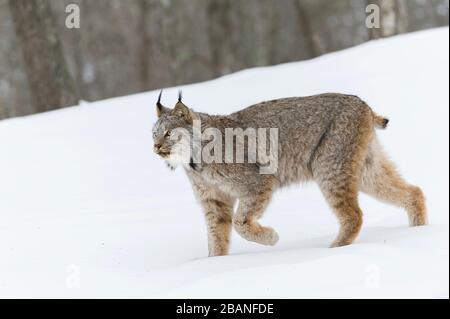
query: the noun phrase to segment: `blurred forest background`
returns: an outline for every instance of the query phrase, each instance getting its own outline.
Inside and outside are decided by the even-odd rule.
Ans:
[[[449,24],[449,0],[150,0],[0,0],[0,119],[30,114],[77,104],[79,100],[91,101],[164,87],[203,81],[245,68],[307,59],[362,43],[370,40]],[[366,24],[366,6],[372,3],[379,5],[382,13],[381,29],[367,29]],[[80,7],[80,29],[66,28],[66,5],[74,3]]]

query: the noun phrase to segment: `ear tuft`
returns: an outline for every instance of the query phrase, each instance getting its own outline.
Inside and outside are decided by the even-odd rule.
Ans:
[[[156,105],[157,118],[158,117],[159,117],[164,113],[168,111],[168,109],[161,104],[161,100],[163,89],[160,90],[162,91],[160,91]]]
[[[157,104],[157,105],[161,105],[161,99],[163,91],[163,89],[161,89],[161,90],[158,97]]]

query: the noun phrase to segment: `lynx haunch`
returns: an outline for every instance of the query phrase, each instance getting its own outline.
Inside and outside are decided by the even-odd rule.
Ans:
[[[181,165],[188,176],[195,194],[203,209],[207,224],[209,256],[228,255],[232,227],[245,239],[265,245],[275,245],[279,238],[275,230],[258,223],[276,190],[295,183],[315,181],[338,220],[341,227],[331,247],[349,245],[354,241],[362,226],[362,212],[358,203],[358,192],[363,192],[383,201],[406,209],[411,227],[427,224],[427,215],[424,196],[420,188],[409,184],[400,176],[392,162],[388,159],[378,141],[375,129],[383,129],[388,125],[388,120],[376,114],[366,103],[356,96],[332,93],[312,96],[287,98],[258,103],[230,115],[211,115],[194,111],[183,103],[180,96],[173,110],[161,105],[161,93],[156,106],[158,119],[153,128],[154,151],[172,166]],[[208,163],[181,160],[178,140],[169,137],[175,128],[183,128],[192,135],[193,120],[201,120],[201,131],[211,128],[217,129],[224,134],[226,128],[278,128],[277,170],[272,174],[260,174],[258,162],[231,163],[224,161]],[[190,142],[192,148],[203,147]],[[235,213],[232,207],[239,202]]]

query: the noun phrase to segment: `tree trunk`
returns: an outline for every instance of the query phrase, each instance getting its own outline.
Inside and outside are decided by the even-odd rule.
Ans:
[[[382,38],[392,36],[396,34],[403,33],[407,32],[407,26],[408,22],[406,6],[404,0],[369,0],[367,4],[375,4],[379,6],[380,10],[380,28],[374,28],[370,29],[370,38],[373,39]]]
[[[305,36],[308,41],[308,45],[307,45],[309,52],[310,58],[314,57],[319,56],[326,52],[322,49],[320,43],[320,38],[312,27],[311,24],[310,17],[307,11],[305,4],[303,0],[297,0],[296,2],[297,6],[297,10],[298,18],[300,24],[303,32]]]
[[[141,42],[139,56],[140,54],[140,62],[141,66],[140,69],[140,73],[141,91],[144,91],[148,89],[150,81],[149,82],[150,75],[149,73],[150,69],[149,65],[150,41],[150,36],[148,32],[147,24],[147,20],[149,12],[150,7],[149,0],[140,0],[139,4],[140,14],[140,21],[139,28],[141,31]]]
[[[31,94],[31,102],[33,107],[36,112],[41,112],[77,104],[78,98],[74,81],[70,75],[64,57],[55,24],[50,5],[48,0],[9,0],[10,9],[13,17],[16,33],[23,56],[28,83]]]

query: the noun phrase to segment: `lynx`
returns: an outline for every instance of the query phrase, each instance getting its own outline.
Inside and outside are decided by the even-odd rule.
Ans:
[[[161,91],[156,106],[158,119],[153,128],[154,151],[173,168],[179,165],[183,167],[191,183],[194,193],[202,207],[206,219],[209,256],[227,255],[229,251],[231,229],[235,229],[244,239],[265,245],[275,245],[280,238],[273,228],[260,225],[258,221],[262,216],[276,190],[295,183],[315,181],[340,224],[340,229],[331,247],[349,245],[355,240],[362,226],[362,212],[358,203],[358,193],[361,191],[385,202],[404,208],[407,212],[410,226],[418,226],[427,224],[427,215],[424,195],[420,188],[406,183],[386,155],[377,138],[375,129],[385,129],[389,120],[376,114],[366,103],[356,96],[332,93],[303,97],[284,98],[256,104],[229,115],[211,115],[195,111],[184,104],[180,95],[173,109],[161,105]],[[260,162],[228,163],[219,160],[208,164],[202,160],[196,161],[191,157],[187,160],[182,160],[179,152],[180,138],[173,138],[174,129],[181,128],[193,135],[192,125],[195,120],[201,122],[201,132],[213,127],[224,135],[227,128],[278,128],[277,170],[270,174],[260,174]],[[197,143],[189,141],[191,148],[202,147],[205,142]],[[236,213],[233,207],[238,203]]]

